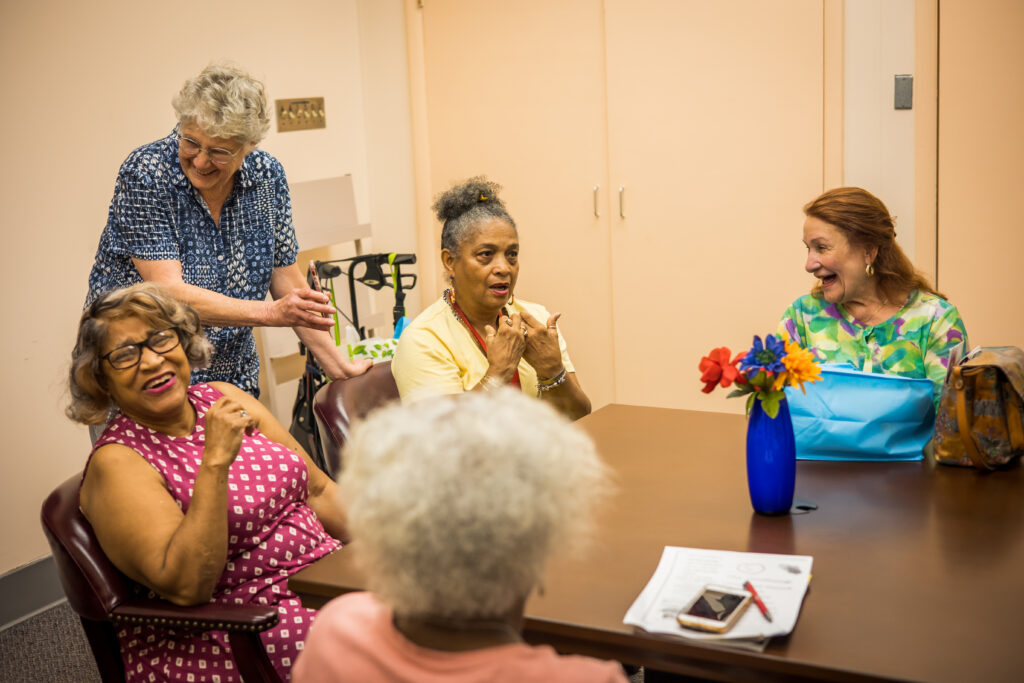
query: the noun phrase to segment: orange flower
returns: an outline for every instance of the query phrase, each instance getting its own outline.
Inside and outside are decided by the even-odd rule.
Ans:
[[[785,348],[786,354],[782,360],[787,370],[775,381],[779,389],[784,385],[778,381],[785,376],[785,382],[792,386],[799,386],[802,392],[806,393],[803,386],[803,382],[815,382],[821,380],[820,368],[812,353],[808,350],[801,348],[797,343],[790,341],[787,336],[785,340]]]
[[[705,385],[702,391],[709,394],[719,384],[724,388],[728,386],[735,381],[739,384],[745,384],[746,380],[736,366],[739,361],[745,354],[741,353],[730,361],[731,351],[726,347],[720,347],[712,350],[706,357],[701,358],[699,366],[701,373],[701,380]]]

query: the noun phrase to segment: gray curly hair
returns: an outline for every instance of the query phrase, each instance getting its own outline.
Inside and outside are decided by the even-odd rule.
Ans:
[[[476,229],[482,222],[494,219],[504,220],[515,229],[516,225],[498,194],[502,188],[482,175],[473,177],[453,187],[437,196],[432,207],[439,221],[443,223],[440,247],[457,256],[462,244],[475,233]]]
[[[69,371],[69,390],[71,398],[65,412],[70,419],[85,424],[102,424],[116,405],[106,389],[106,379],[101,366],[100,350],[105,340],[109,323],[129,317],[138,317],[158,327],[173,327],[178,331],[182,346],[193,369],[204,367],[208,364],[213,348],[202,331],[198,314],[193,308],[178,301],[159,285],[148,283],[141,283],[130,287],[109,291],[96,299],[83,311]]]
[[[245,143],[258,143],[266,134],[270,127],[270,118],[263,84],[238,67],[228,63],[216,63],[208,66],[197,76],[186,81],[179,93],[171,100],[180,124],[194,123],[207,135],[216,138],[232,139]]]
[[[610,490],[610,476],[588,436],[545,404],[508,388],[495,392],[469,392],[453,397],[380,409],[355,427],[345,450],[346,465],[338,484],[348,512],[349,529],[360,545],[360,559],[370,568],[369,587],[400,614],[464,619],[502,616],[527,597],[539,580],[546,560],[553,550],[579,552],[591,536],[593,511]]]

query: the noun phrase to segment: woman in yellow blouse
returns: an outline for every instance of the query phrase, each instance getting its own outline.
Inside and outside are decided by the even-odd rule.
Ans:
[[[590,412],[590,401],[581,388],[557,324],[560,313],[550,314],[541,306],[514,297],[519,268],[519,240],[514,221],[497,195],[501,186],[476,176],[438,196],[433,208],[442,224],[441,259],[450,285],[439,300],[422,312],[402,333],[391,368],[403,400],[417,400],[427,397],[513,385],[530,395],[540,396],[573,420]]]

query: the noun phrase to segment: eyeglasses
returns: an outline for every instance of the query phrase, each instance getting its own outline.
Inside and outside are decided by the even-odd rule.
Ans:
[[[127,369],[135,366],[140,362],[142,354],[142,347],[144,346],[159,354],[165,354],[176,348],[180,343],[179,333],[174,327],[154,332],[144,341],[126,344],[116,348],[100,358],[106,359],[114,369]]]
[[[233,151],[223,148],[204,148],[198,141],[182,135],[179,145],[179,153],[186,158],[192,158],[198,155],[201,151],[205,151],[211,162],[218,165],[227,165],[238,154],[239,150]]]

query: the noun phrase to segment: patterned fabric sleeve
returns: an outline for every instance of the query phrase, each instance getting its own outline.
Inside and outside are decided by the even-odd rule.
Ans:
[[[776,333],[779,336],[785,336],[802,347],[806,347],[805,336],[803,326],[803,318],[796,309],[794,301],[785,311],[778,325]]]
[[[937,409],[947,372],[949,355],[953,348],[962,342],[967,345],[967,333],[963,322],[955,306],[939,298],[938,302],[942,305],[941,314],[933,320],[924,357],[924,362],[927,376],[932,380],[935,404]]]
[[[141,164],[137,166],[129,160],[123,167],[118,179],[110,212],[115,219],[107,225],[114,232],[108,245],[111,251],[128,257],[146,260],[180,260],[179,244],[173,206],[174,194],[166,188],[166,181],[162,181],[147,174]]]
[[[276,212],[274,267],[288,266],[296,262],[299,247],[294,228],[289,186],[283,168],[275,159],[278,173],[276,181],[275,196],[275,214]]]

